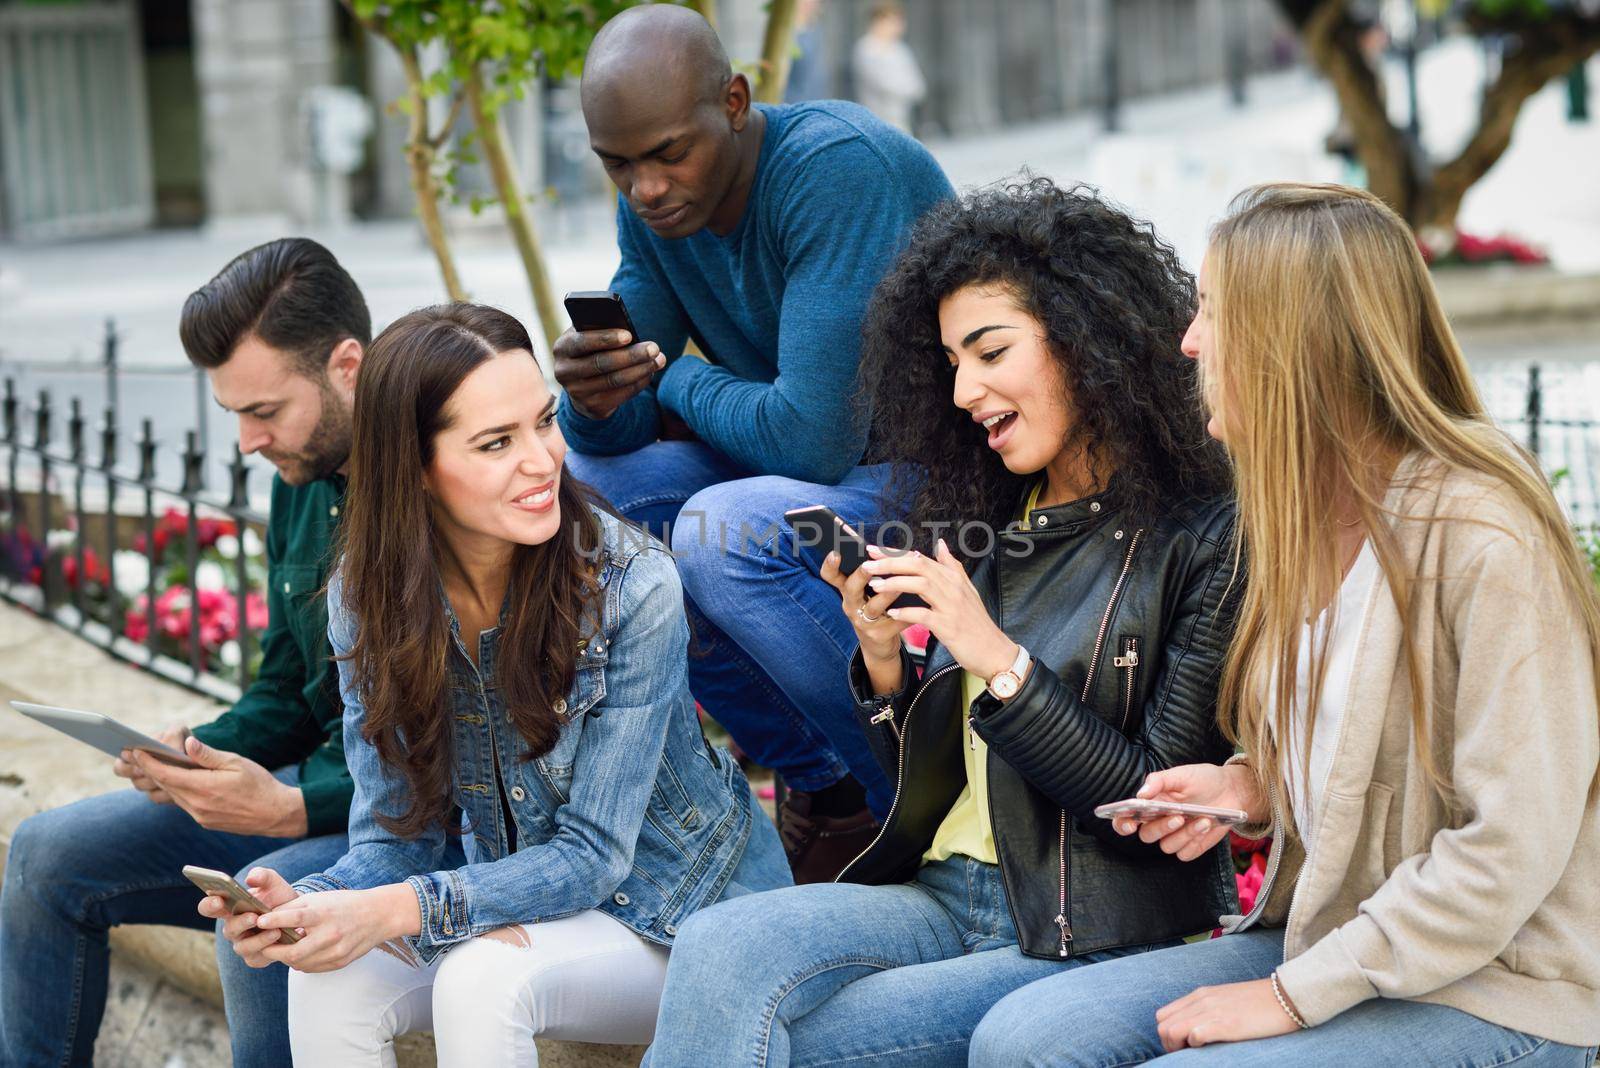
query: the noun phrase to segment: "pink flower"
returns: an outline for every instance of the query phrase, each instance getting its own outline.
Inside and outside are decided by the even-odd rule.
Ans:
[[[1251,855],[1250,866],[1236,877],[1241,910],[1246,914],[1252,909],[1263,884],[1268,859],[1266,852],[1258,852]]]

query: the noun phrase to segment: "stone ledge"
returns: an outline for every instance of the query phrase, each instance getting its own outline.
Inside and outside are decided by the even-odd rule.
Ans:
[[[0,876],[13,829],[32,813],[126,785],[109,771],[109,759],[17,714],[2,702],[22,700],[109,711],[130,725],[154,734],[170,721],[206,722],[220,710],[216,703],[119,661],[56,625],[0,601]],[[206,932],[159,926],[124,926],[111,930],[112,964],[111,994],[96,1051],[95,1063],[130,1068],[210,1068],[232,1063],[211,938]],[[642,1056],[643,1048],[539,1041],[541,1068],[633,1068]],[[435,1062],[431,1035],[406,1035],[396,1046],[401,1068],[422,1068]]]
[[[1534,320],[1579,320],[1600,317],[1600,273],[1565,273],[1550,267],[1499,264],[1482,266],[1451,266],[1434,269],[1432,275],[1447,317],[1455,328]]]

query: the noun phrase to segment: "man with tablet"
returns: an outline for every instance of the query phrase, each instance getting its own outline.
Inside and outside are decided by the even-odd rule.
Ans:
[[[32,816],[17,827],[0,892],[0,1063],[21,1066],[90,1064],[107,994],[107,930],[121,924],[210,925],[195,911],[200,895],[182,871],[187,864],[241,874],[260,864],[293,879],[326,868],[344,854],[352,784],[343,753],[342,708],[328,646],[321,588],[343,496],[356,374],[371,333],[369,311],[356,284],[325,248],[307,239],[273,241],[243,253],[186,300],[179,332],[189,360],[206,371],[216,402],[238,416],[240,448],[263,456],[276,467],[267,534],[269,619],[258,678],[230,710],[192,731],[174,726],[156,740],[181,751],[197,767],[182,767],[145,749],[125,749],[108,763],[135,787]],[[287,972],[281,965],[254,972],[223,941],[218,952],[235,1065],[280,1067],[291,1063],[286,1020]],[[116,729],[79,717],[76,736],[111,737]],[[56,712],[52,726],[72,720]]]

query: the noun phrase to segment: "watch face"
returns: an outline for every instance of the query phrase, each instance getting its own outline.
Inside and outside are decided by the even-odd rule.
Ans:
[[[1006,671],[996,676],[990,684],[991,692],[998,698],[1002,700],[1008,699],[1015,695],[1019,689],[1020,680],[1016,674]]]

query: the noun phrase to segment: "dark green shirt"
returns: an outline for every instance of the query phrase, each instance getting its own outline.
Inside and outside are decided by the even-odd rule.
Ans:
[[[338,475],[293,487],[274,477],[266,538],[269,622],[262,638],[263,657],[257,678],[231,709],[193,733],[209,746],[242,755],[272,770],[297,763],[311,836],[346,832],[353,787],[343,751],[342,708],[328,640],[326,602],[323,594],[332,538],[336,532],[346,481]]]

